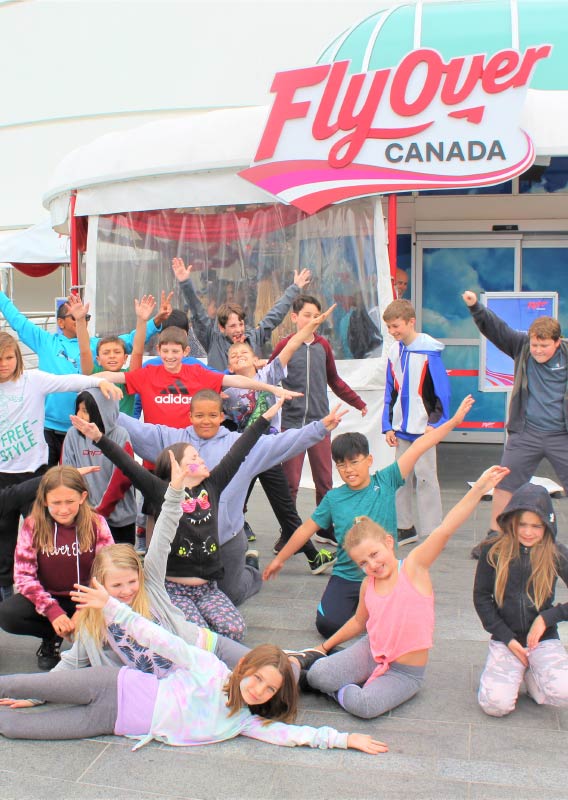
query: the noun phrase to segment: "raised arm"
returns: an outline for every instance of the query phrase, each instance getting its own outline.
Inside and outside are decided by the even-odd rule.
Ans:
[[[435,428],[431,428],[422,436],[415,440],[411,446],[398,460],[398,464],[402,477],[406,478],[413,468],[417,461],[427,450],[436,445],[445,438],[447,434],[463,421],[475,402],[472,396],[469,395],[464,398],[453,417],[443,424]]]
[[[82,375],[91,375],[94,370],[94,360],[87,325],[87,317],[89,309],[89,303],[84,304],[78,294],[70,294],[67,299],[67,304],[70,312],[76,321],[76,330],[80,353],[80,363]]]
[[[135,299],[134,302],[137,320],[131,355],[129,365],[130,370],[135,370],[142,367],[147,325],[148,321],[152,318],[156,305],[156,301],[152,295],[145,295],[139,300]],[[164,293],[162,293],[164,302],[168,303]]]
[[[483,335],[488,339],[499,349],[513,359],[528,340],[527,334],[514,330],[489,309],[478,301],[477,295],[469,290],[463,293],[462,298],[468,307],[475,324]]]
[[[410,553],[406,560],[408,570],[416,568],[428,570],[443,550],[448,542],[458,529],[470,516],[484,495],[496,486],[509,472],[509,468],[498,466],[493,466],[484,472],[467,493],[447,514],[440,525],[417,547]]]
[[[311,278],[311,271],[306,269],[294,272],[294,280],[293,284],[289,286],[281,297],[258,324],[259,338],[261,343],[267,342],[273,330],[283,321],[291,306],[294,300],[308,284]]]
[[[179,281],[182,292],[191,312],[192,316],[193,326],[198,339],[206,351],[208,351],[211,343],[212,335],[213,331],[217,324],[215,320],[210,319],[196,293],[191,279],[192,265],[185,266],[183,259],[175,257],[172,261],[172,267],[175,277]]]

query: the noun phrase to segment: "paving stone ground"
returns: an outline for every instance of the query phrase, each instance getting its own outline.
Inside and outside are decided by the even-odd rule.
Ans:
[[[418,696],[384,717],[373,721],[354,720],[328,699],[310,694],[302,697],[299,722],[316,725],[329,724],[341,730],[368,732],[389,743],[390,753],[374,757],[351,751],[313,751],[306,748],[280,748],[242,738],[209,747],[173,748],[154,743],[133,754],[127,741],[113,736],[74,742],[22,742],[0,739],[0,800],[78,800],[136,800],[143,799],[227,800],[285,798],[296,800],[404,799],[497,800],[568,800],[568,711],[538,706],[522,695],[515,712],[506,719],[489,719],[476,704],[477,681],[485,658],[487,637],[480,625],[471,602],[474,565],[468,551],[487,531],[490,503],[483,502],[471,520],[460,529],[432,571],[436,592],[436,637],[424,687]],[[289,562],[280,577],[242,607],[248,624],[247,645],[271,641],[290,648],[319,642],[314,625],[315,607],[328,578],[310,575],[304,556],[298,555]],[[444,508],[449,509],[466,490],[466,481],[475,478],[486,466],[499,461],[500,446],[445,444],[438,449]],[[0,633],[0,672],[35,671],[36,640]],[[268,563],[277,525],[260,490],[255,490],[248,519],[257,534],[262,563]],[[568,499],[555,500],[562,542],[568,543]],[[299,512],[307,517],[313,509],[313,492],[301,490]],[[568,592],[562,587],[557,597],[567,601]],[[538,474],[554,477],[546,465]],[[568,630],[562,638],[568,644]]]

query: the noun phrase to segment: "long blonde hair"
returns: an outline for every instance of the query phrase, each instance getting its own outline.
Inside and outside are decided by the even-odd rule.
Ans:
[[[35,549],[46,554],[53,552],[54,546],[54,522],[47,508],[47,494],[61,486],[76,492],[81,495],[86,491],[88,495],[88,488],[83,477],[75,467],[61,465],[52,467],[44,475],[40,483],[30,515],[34,523],[34,527],[32,543]],[[79,507],[79,511],[73,523],[76,529],[78,543],[81,554],[94,548],[96,540],[97,514],[89,504],[88,497]]]
[[[102,548],[95,556],[91,569],[91,579],[95,578],[104,586],[109,570],[115,569],[136,571],[138,577],[139,589],[131,604],[131,608],[140,615],[148,619],[152,618],[148,597],[145,587],[145,580],[142,562],[131,544],[114,544]],[[107,628],[102,609],[81,609],[77,624],[77,635],[87,634],[98,644],[102,646],[107,640]]]
[[[526,590],[527,594],[537,610],[541,609],[552,594],[555,581],[558,575],[558,561],[556,544],[549,528],[545,524],[545,530],[542,540],[530,548],[530,555],[531,571],[527,581]],[[487,561],[495,570],[496,575],[495,580],[494,595],[495,601],[499,607],[503,606],[511,562],[520,558],[520,546],[517,532],[517,528],[523,511],[521,510],[507,516],[502,523],[503,530],[487,553]]]

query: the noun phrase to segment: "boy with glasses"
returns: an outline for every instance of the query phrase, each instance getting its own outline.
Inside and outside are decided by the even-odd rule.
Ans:
[[[326,639],[334,634],[356,612],[360,587],[365,574],[349,557],[342,546],[346,534],[360,516],[370,517],[397,540],[396,493],[421,456],[441,441],[456,425],[461,424],[474,402],[469,395],[464,400],[453,417],[438,428],[433,428],[417,439],[399,459],[384,469],[371,473],[373,458],[369,451],[369,443],[364,435],[355,432],[338,435],[332,443],[332,457],[344,481],[343,485],[329,491],[318,506],[310,519],[304,522],[263,573],[264,581],[276,576],[286,561],[320,529],[326,529],[333,523],[338,543],[336,563],[317,610],[316,628]]]

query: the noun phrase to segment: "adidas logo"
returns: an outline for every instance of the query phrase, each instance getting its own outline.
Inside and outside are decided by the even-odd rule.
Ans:
[[[176,379],[173,384],[162,390],[154,399],[157,404],[182,404],[189,405],[191,402],[191,397],[187,388],[179,379]]]

